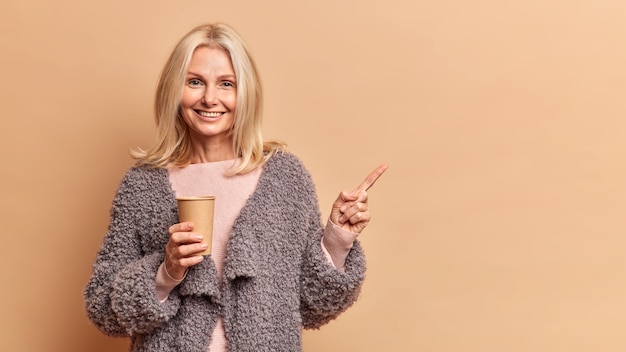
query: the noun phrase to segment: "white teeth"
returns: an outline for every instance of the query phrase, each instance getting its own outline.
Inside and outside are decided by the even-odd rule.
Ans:
[[[222,115],[224,113],[222,112],[212,112],[198,111],[199,114],[205,117],[218,117]]]

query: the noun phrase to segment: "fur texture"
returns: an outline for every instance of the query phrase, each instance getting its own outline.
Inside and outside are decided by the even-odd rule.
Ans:
[[[356,301],[365,273],[365,259],[359,243],[355,243],[346,261],[346,273],[335,270],[323,254],[320,243],[323,232],[317,198],[311,177],[300,161],[290,153],[277,153],[266,163],[256,190],[246,203],[233,227],[228,244],[222,286],[218,281],[213,260],[206,260],[189,269],[185,280],[173,290],[165,303],[160,303],[156,295],[155,280],[157,269],[164,259],[164,249],[168,239],[168,227],[178,222],[176,201],[165,169],[131,168],[125,176],[113,201],[110,225],[94,264],[92,276],[84,292],[88,316],[100,330],[111,336],[131,336],[131,351],[189,351],[206,352],[212,330],[216,323],[218,315],[222,314],[230,352],[253,351],[301,351],[301,328],[317,328],[335,318]]]

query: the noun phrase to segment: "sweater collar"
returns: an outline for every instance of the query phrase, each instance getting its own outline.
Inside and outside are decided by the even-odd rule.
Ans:
[[[232,233],[228,246],[227,254],[224,265],[224,278],[232,281],[239,277],[244,277],[251,278],[257,276],[257,269],[259,265],[259,248],[258,237],[248,228],[235,226]]]
[[[240,232],[234,231],[230,241],[229,242],[228,255],[226,256],[223,275],[225,279],[232,281],[238,278],[254,278],[257,274],[257,269],[259,265],[258,242],[250,233]],[[203,295],[210,296],[215,302],[219,301],[220,293],[220,287],[216,269],[214,262],[209,257],[205,257],[205,260],[189,268],[185,279],[180,285],[180,293],[183,295]]]
[[[258,238],[249,230],[247,226],[243,225],[234,228],[228,244],[227,254],[225,259],[223,275],[225,279],[232,281],[239,277],[250,278],[257,276],[257,269],[259,265],[259,247]],[[220,296],[220,287],[215,264],[208,255],[203,261],[189,268],[185,279],[180,285],[180,293],[183,295],[204,295],[211,296],[213,300],[218,301]]]
[[[204,295],[211,296],[216,302],[220,296],[219,283],[218,285],[217,273],[214,262],[209,257],[205,257],[205,259],[196,265],[189,268],[186,274],[185,280],[180,285],[180,293],[183,295]]]

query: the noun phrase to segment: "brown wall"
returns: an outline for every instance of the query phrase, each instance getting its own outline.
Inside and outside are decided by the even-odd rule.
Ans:
[[[152,94],[158,72],[175,41],[194,25],[219,19],[236,27],[250,45],[260,67],[266,90],[266,136],[283,140],[305,161],[316,181],[324,215],[338,191],[355,186],[378,163],[387,162],[391,168],[370,192],[375,219],[362,238],[368,255],[369,271],[360,301],[341,318],[318,331],[305,333],[305,351],[626,351],[626,274],[624,213],[626,209],[626,119],[626,4],[612,0],[344,1],[77,1],[5,0],[0,3],[0,94],[2,105],[0,149],[3,153],[0,259],[0,351],[124,351],[128,341],[104,337],[85,318],[81,294],[106,227],[111,199],[124,170],[132,163],[126,152],[131,146],[148,146],[152,137]]]

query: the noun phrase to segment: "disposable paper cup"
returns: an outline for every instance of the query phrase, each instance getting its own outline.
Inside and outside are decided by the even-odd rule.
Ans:
[[[211,254],[211,247],[213,230],[214,208],[215,196],[199,196],[197,197],[177,197],[178,210],[180,222],[193,222],[195,226],[193,232],[199,233],[204,237],[202,242],[207,244],[207,249],[199,254],[203,255],[207,255]]]

